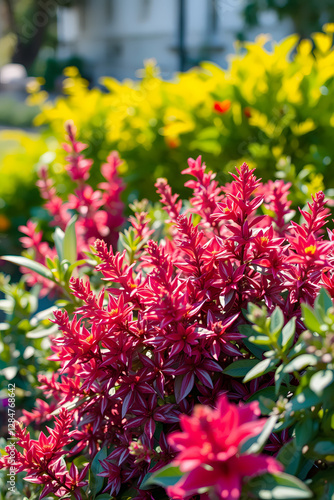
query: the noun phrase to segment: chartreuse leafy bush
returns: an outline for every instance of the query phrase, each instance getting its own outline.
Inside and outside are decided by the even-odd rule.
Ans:
[[[22,285],[10,291],[12,308],[21,300],[21,319],[11,315],[3,335],[13,336],[5,356],[18,357],[12,349],[18,329],[35,347],[29,358],[36,357],[38,385],[23,372],[2,372],[11,383],[32,385],[31,392],[37,398],[33,410],[25,410],[15,428],[16,449],[4,448],[0,462],[2,483],[10,465],[19,473],[16,491],[4,498],[46,499],[67,498],[82,500],[193,498],[212,499],[305,499],[324,500],[334,495],[334,381],[333,377],[334,313],[332,298],[334,294],[333,230],[324,230],[330,215],[323,192],[315,193],[297,223],[288,197],[290,185],[281,180],[261,182],[244,162],[232,175],[231,182],[221,186],[199,157],[188,161],[186,185],[193,193],[185,204],[162,177],[154,183],[167,218],[163,220],[157,207],[152,210],[148,202],[135,203],[126,229],[117,236],[116,229],[121,220],[119,196],[122,187],[116,171],[121,159],[113,152],[101,169],[105,180],[95,192],[87,183],[93,163],[83,156],[85,145],[77,141],[73,125],[67,124],[67,172],[78,187],[65,203],[57,195],[55,186],[44,168],[38,183],[48,210],[55,216],[55,249],[49,246],[33,221],[23,227],[25,255],[4,258],[21,266],[34,293],[33,301]],[[30,304],[37,300],[37,285],[42,293],[54,294],[58,298],[49,325],[45,324],[49,311],[36,316]],[[41,363],[40,338],[51,341],[51,348]]]
[[[63,167],[64,153],[61,146],[65,121],[72,119],[78,127],[79,139],[89,146],[88,153],[95,165],[90,180],[94,188],[101,179],[99,167],[111,150],[116,149],[124,160],[120,173],[125,176],[127,187],[123,199],[157,198],[153,187],[156,177],[169,177],[172,187],[183,196],[189,196],[181,181],[180,169],[190,154],[195,157],[203,152],[213,171],[218,172],[220,181],[226,182],[228,172],[245,161],[251,166],[256,166],[260,177],[267,181],[276,174],[287,181],[293,181],[292,198],[294,206],[303,205],[313,193],[323,189],[323,175],[327,188],[334,188],[332,141],[334,121],[334,54],[332,46],[333,25],[326,25],[322,33],[313,34],[313,41],[303,39],[298,45],[298,37],[294,35],[277,44],[268,42],[267,38],[262,36],[254,43],[243,43],[229,59],[229,67],[225,70],[207,62],[168,81],[162,80],[156,67],[148,62],[138,81],[127,80],[119,82],[111,78],[102,78],[104,89],[90,88],[74,68],[67,68],[63,96],[51,101],[37,83],[31,85],[30,103],[40,107],[40,113],[34,124],[42,126],[42,141],[23,133],[13,136],[12,146],[1,161],[0,170],[3,181],[0,187],[0,197],[5,200],[4,214],[11,217],[18,198],[9,194],[5,186],[10,182],[14,191],[18,193],[21,176],[14,174],[18,167],[26,172],[26,186],[32,186],[36,162],[50,163],[50,177],[57,177],[64,192],[70,192],[73,187],[67,178]],[[38,204],[38,198],[32,196],[27,202],[31,208]],[[1,142],[10,139],[7,131]],[[52,154],[44,156],[51,147]]]

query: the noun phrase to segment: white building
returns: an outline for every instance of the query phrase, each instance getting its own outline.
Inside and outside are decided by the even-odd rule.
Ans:
[[[180,4],[184,3],[184,44],[188,62],[188,67],[203,59],[210,59],[226,67],[226,56],[233,51],[233,46],[237,33],[241,31],[243,26],[242,12],[243,0],[80,0],[76,6],[71,8],[59,8],[58,23],[58,36],[59,42],[58,57],[63,59],[73,56],[79,56],[86,62],[88,71],[95,81],[102,75],[110,75],[118,78],[135,77],[136,70],[142,67],[144,59],[155,58],[160,66],[163,76],[168,77],[180,69]],[[275,40],[279,40],[292,31],[289,22],[279,23],[275,13],[268,12],[263,15],[261,27],[247,33],[247,39],[254,39],[259,32],[270,33]]]

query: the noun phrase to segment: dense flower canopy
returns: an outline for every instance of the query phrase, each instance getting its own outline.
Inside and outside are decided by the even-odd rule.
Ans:
[[[148,472],[154,472],[176,458],[171,443],[180,451],[177,461],[186,475],[171,493],[176,496],[191,494],[197,487],[215,487],[222,498],[233,499],[239,496],[243,477],[250,477],[266,471],[280,471],[279,464],[265,455],[240,455],[240,445],[246,438],[260,432],[264,422],[256,419],[258,412],[256,404],[238,407],[229,404],[228,400],[245,401],[259,388],[265,389],[273,385],[273,375],[266,372],[258,379],[242,384],[224,372],[235,360],[250,360],[253,352],[242,330],[248,320],[242,312],[250,302],[267,306],[270,314],[279,305],[285,324],[293,317],[296,322],[296,340],[303,329],[300,303],[312,304],[322,284],[333,293],[332,232],[327,242],[322,231],[329,214],[322,191],[316,194],[306,210],[301,210],[304,223],[289,222],[295,213],[290,209],[289,186],[280,180],[263,185],[246,163],[237,168],[230,185],[221,186],[199,157],[190,161],[183,173],[194,178],[185,183],[192,191],[191,203],[185,207],[164,179],[158,179],[156,186],[168,218],[163,234],[157,239],[147,212],[138,211],[129,219],[130,225],[120,239],[118,252],[104,233],[107,221],[95,226],[101,237],[95,241],[89,264],[101,277],[107,288],[95,286],[96,281],[83,274],[71,277],[67,288],[74,298],[73,308],[55,310],[53,320],[60,332],[54,339],[51,360],[59,362],[59,370],[51,378],[40,374],[41,387],[50,404],[40,401],[33,412],[25,412],[24,424],[36,422],[40,424],[50,419],[49,408],[57,408],[72,426],[63,454],[71,458],[82,452],[90,462],[100,452],[108,450],[100,460],[102,469],[99,477],[107,478],[104,491],[116,496],[123,486],[140,485]],[[107,182],[101,185],[101,192],[90,192],[85,183],[90,165],[81,154],[83,147],[69,130],[69,172],[78,186],[67,207],[78,212],[78,253],[88,249],[93,237],[86,224],[112,213],[101,208],[113,206],[107,192],[114,192],[112,199],[117,202],[121,187],[116,176],[118,157],[112,154],[102,172]],[[78,500],[85,476],[74,469],[66,475],[55,448],[46,469],[43,463],[34,464],[33,480],[59,496],[72,487]],[[28,452],[17,455],[17,466],[31,474],[30,445],[22,433],[21,441]],[[35,226],[28,223],[23,244],[38,248],[43,244]],[[52,439],[41,436],[37,446],[41,453],[47,453]],[[50,203],[55,204],[56,195],[52,186],[44,180]],[[168,442],[167,435],[177,429],[181,414],[182,434],[174,434]],[[196,408],[193,417],[188,417],[197,402],[210,407]],[[293,386],[298,382],[288,374],[289,383]],[[273,434],[270,441],[276,444],[279,439]]]

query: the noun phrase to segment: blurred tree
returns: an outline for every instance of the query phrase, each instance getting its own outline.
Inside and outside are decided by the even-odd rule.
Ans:
[[[17,41],[16,36],[12,33],[7,33],[7,34],[1,37],[0,40],[0,68],[4,65],[10,63],[11,60],[13,55],[16,48]]]
[[[319,31],[324,23],[334,21],[334,0],[245,0],[244,16],[248,26],[254,26],[259,24],[259,16],[261,12],[270,9],[276,11],[280,19],[289,18],[293,21],[294,29],[302,38],[308,38],[312,32]]]
[[[55,26],[58,6],[69,6],[74,2],[71,0],[0,0],[1,14],[4,34],[10,33],[15,35],[17,41],[16,48],[12,57],[12,62],[22,64],[28,69],[32,66],[43,44],[47,41],[52,45],[56,45],[56,33]]]

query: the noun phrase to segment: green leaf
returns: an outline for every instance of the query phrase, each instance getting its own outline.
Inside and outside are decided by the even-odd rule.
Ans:
[[[322,418],[321,422],[321,426],[323,431],[326,436],[331,437],[333,436],[334,426],[334,411],[333,407],[328,411],[326,411]]]
[[[263,356],[263,353],[267,351],[266,350],[267,348],[263,346],[257,346],[249,341],[248,339],[243,339],[243,343],[246,348],[259,360],[262,360]]]
[[[314,366],[317,364],[318,360],[316,356],[309,354],[303,354],[290,361],[284,368],[284,372],[286,373],[290,373],[294,371],[300,371],[309,366]]]
[[[26,332],[30,329],[31,329],[30,323],[28,319],[22,319],[17,325],[18,329],[19,329]]]
[[[257,345],[265,346],[266,345],[270,346],[272,342],[271,340],[268,336],[261,334],[256,334],[258,335],[254,335],[249,338],[249,341]]]
[[[245,383],[258,377],[268,372],[274,367],[278,364],[279,360],[267,358],[257,363],[247,374],[244,378],[243,381]]]
[[[236,378],[240,377],[244,377],[249,371],[253,367],[258,364],[258,360],[252,359],[242,359],[244,360],[239,360],[228,365],[223,371],[223,373]]]
[[[14,301],[11,299],[1,299],[0,302],[0,310],[6,313],[7,314],[11,314],[12,311],[14,306]]]
[[[307,328],[312,332],[320,332],[321,324],[314,312],[314,311],[308,304],[304,303],[301,304],[303,320]]]
[[[304,446],[310,442],[316,432],[318,427],[318,423],[313,420],[306,417],[299,421],[298,421],[295,427],[295,435],[296,447],[301,450]]]
[[[156,486],[155,483],[150,482],[153,475],[153,473],[152,472],[148,472],[144,477],[140,485],[140,489],[143,490],[148,490],[153,488]]]
[[[37,273],[45,278],[52,280],[53,280],[53,275],[49,269],[43,265],[34,261],[34,260],[19,256],[4,256],[0,258],[2,259],[15,264],[21,266],[25,267]]]
[[[283,445],[277,455],[277,460],[283,464],[285,472],[291,474],[295,475],[297,473],[299,465],[301,458],[301,450],[298,448],[296,446],[295,440],[291,440]]]
[[[241,453],[251,454],[258,453],[262,450],[268,439],[273,430],[278,419],[278,415],[271,415],[267,420],[261,432],[256,436],[254,436],[245,442],[242,446]]]
[[[87,262],[87,261],[83,259],[75,262],[68,268],[67,273],[71,276],[73,272],[76,267],[85,265]]]
[[[112,500],[113,498],[113,497],[109,495],[111,494],[103,493],[105,494],[98,495],[95,500]]]
[[[308,459],[304,456],[302,456],[301,461],[299,465],[298,476],[298,478],[304,481],[307,479],[309,471],[314,467],[314,463],[313,461]]]
[[[68,401],[57,407],[51,414],[53,416],[58,416],[62,409],[66,409],[71,410],[75,409],[79,407],[86,402],[90,400],[90,396],[86,396],[80,399],[78,395],[72,400]]]
[[[243,339],[244,346],[257,358],[261,360],[262,360],[263,352],[267,350],[267,348],[263,346],[257,346],[249,341],[248,338],[252,336],[254,336],[254,330],[252,326],[247,324],[243,324],[238,327],[239,331],[241,334],[246,336],[247,338]],[[243,314],[244,314],[246,318],[248,314],[247,311],[243,310]]]
[[[275,377],[274,375],[275,381],[275,394],[278,395],[282,384],[283,382],[287,382],[289,378],[289,374],[288,374],[283,371],[284,367],[284,365],[280,365],[275,372]]]
[[[0,371],[1,374],[9,381],[14,379],[17,374],[18,370],[18,367],[16,366],[8,366]]]
[[[273,401],[276,400],[275,395],[275,391],[273,386],[268,386],[254,393],[247,399],[247,403],[253,401],[257,401],[261,399],[262,398],[269,400],[268,399]]]
[[[197,139],[200,140],[214,139],[218,139],[220,134],[218,129],[215,127],[204,127],[197,135]]]
[[[210,153],[214,155],[214,156],[218,156],[221,152],[221,147],[220,143],[216,140],[211,140],[207,139],[209,140],[205,140],[199,141],[200,140],[192,141],[190,144],[190,149],[197,149],[206,153]]]
[[[317,458],[324,459],[330,462],[334,462],[334,439],[326,438],[319,438],[309,443],[309,449],[306,455],[313,458]]]
[[[74,466],[75,465],[78,469],[82,469],[88,462],[87,457],[83,456],[85,455],[80,455],[73,459]]]
[[[43,320],[53,318],[53,312],[57,310],[58,308],[53,305],[53,306],[50,307],[39,312],[32,317],[30,321],[31,326],[35,327],[36,326]]]
[[[247,399],[247,403],[254,401],[258,401],[260,410],[262,415],[269,415],[275,406],[276,397],[274,387],[270,386],[256,392],[251,396]]]
[[[89,474],[89,480],[90,494],[92,495],[92,499],[95,499],[97,493],[103,488],[104,478],[100,476],[97,476],[97,474],[103,472],[103,469],[100,463],[100,461],[104,460],[108,455],[107,448],[103,447],[95,456],[90,469]]]
[[[182,478],[182,474],[179,468],[170,464],[165,467],[159,470],[155,473],[143,483],[141,485],[141,489],[146,488],[151,485],[157,485],[165,488],[172,485],[176,484],[176,482]]]
[[[292,398],[288,403],[287,408],[290,412],[295,411],[300,411],[310,407],[318,404],[321,400],[319,396],[317,395],[307,387],[300,393]]]
[[[284,324],[284,317],[282,312],[279,306],[276,306],[271,316],[270,327],[270,332],[275,339],[281,330]]]
[[[284,352],[289,349],[293,342],[295,333],[296,318],[294,316],[283,328],[279,337],[279,346],[280,344],[283,349],[283,353]]]
[[[305,342],[301,336],[297,341],[295,345],[293,345],[293,346],[287,355],[288,358],[291,359],[295,357],[295,356],[305,352],[306,346]]]
[[[27,338],[36,339],[42,338],[52,335],[50,334],[55,334],[58,330],[58,326],[56,325],[52,325],[51,327],[47,328],[39,328],[35,330],[29,331],[26,335]]]
[[[59,262],[59,260],[57,256],[54,258],[54,262],[49,256],[46,256],[45,260],[49,270],[53,271],[51,272],[55,272],[57,271],[57,267],[56,258],[57,258]]]
[[[64,258],[63,244],[64,240],[64,235],[65,237],[64,231],[63,231],[58,227],[57,227],[53,235],[53,240],[54,240],[57,253],[58,257],[59,257],[59,261],[62,261]]]
[[[310,389],[318,395],[322,395],[324,389],[329,386],[333,382],[334,378],[334,374],[333,370],[326,369],[328,370],[321,370],[317,372],[311,377],[309,385]]]
[[[77,240],[76,236],[75,225],[77,218],[75,214],[68,223],[66,227],[65,232],[63,244],[63,258],[67,260],[72,264],[77,260]]]
[[[238,326],[238,329],[241,334],[247,336],[245,337],[249,337],[253,335],[254,334],[254,330],[252,326],[248,324],[243,324]],[[248,315],[247,311],[244,314]]]
[[[248,487],[249,491],[258,498],[262,500],[300,500],[310,498],[312,498],[313,494],[309,488],[301,481],[295,477],[285,473],[278,474],[268,474],[249,480]]]
[[[314,310],[318,313],[319,313],[321,318],[323,319],[326,317],[328,310],[329,309],[334,306],[333,305],[332,300],[329,294],[325,288],[321,288],[320,292],[314,303]]]

